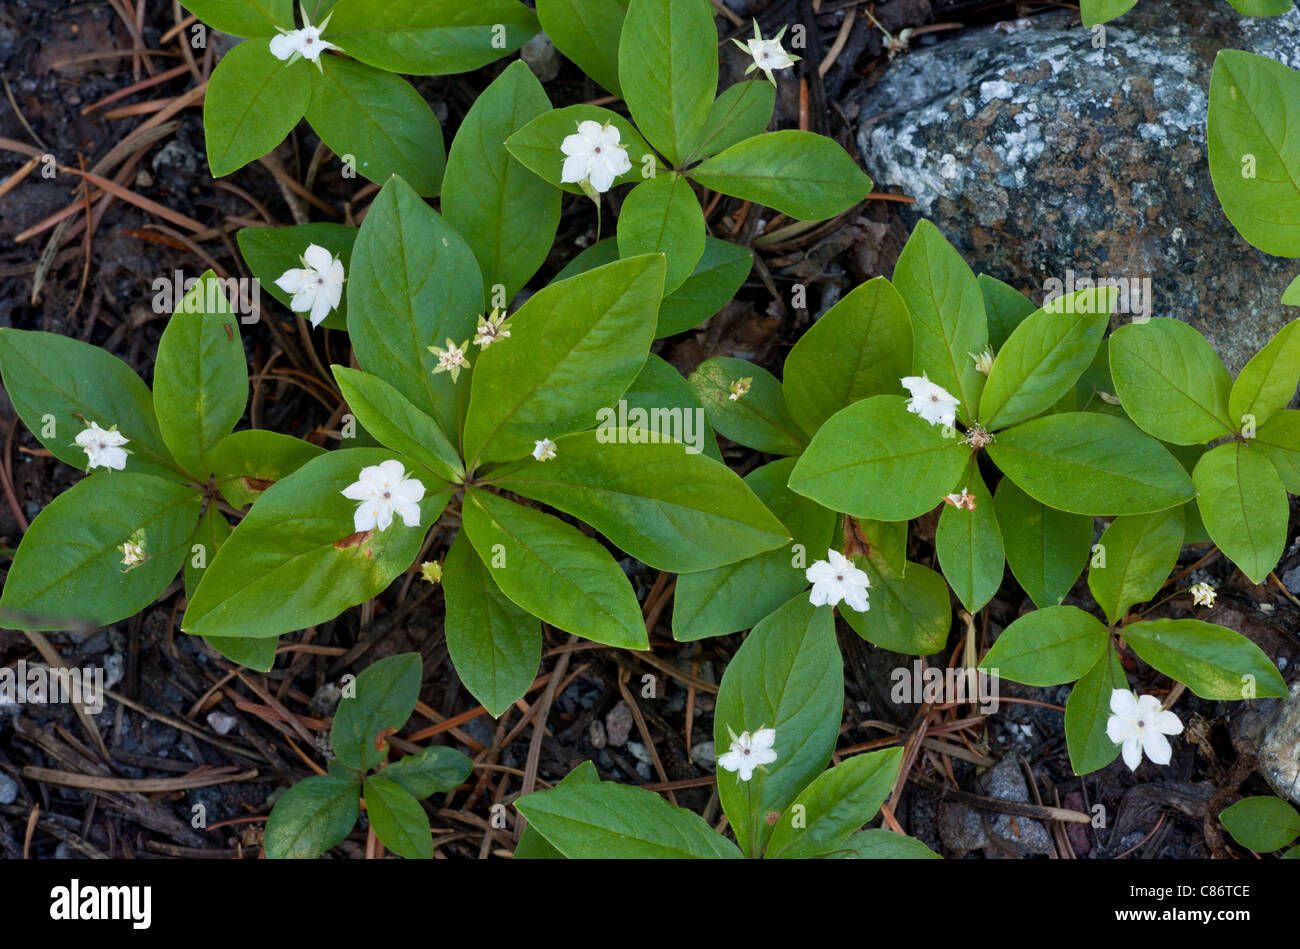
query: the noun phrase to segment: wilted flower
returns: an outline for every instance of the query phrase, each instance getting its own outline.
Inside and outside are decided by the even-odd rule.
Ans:
[[[437,583],[441,581],[443,574],[442,565],[436,561],[429,561],[421,563],[421,575],[422,579],[431,583]]]
[[[744,377],[736,380],[731,383],[730,388],[729,400],[735,402],[749,392],[752,384],[752,377]]]
[[[1190,587],[1188,592],[1193,596],[1193,605],[1198,606],[1203,606],[1207,608],[1213,607],[1217,597],[1217,594],[1214,587],[1207,583],[1201,582]]]
[[[449,372],[453,383],[457,382],[461,368],[469,369],[471,365],[465,355],[469,342],[464,342],[458,346],[448,337],[446,349],[434,346],[429,346],[428,351],[438,356],[438,366],[432,370],[433,375],[443,372]]]
[[[976,509],[976,500],[975,496],[969,493],[966,488],[963,488],[960,494],[949,494],[944,497],[944,502],[957,508],[972,511]]]
[[[991,347],[987,347],[978,354],[968,353],[978,371],[986,376],[991,372],[995,357]]]
[[[544,439],[535,441],[535,446],[532,455],[535,460],[543,462],[553,460],[557,457],[556,444],[548,438],[542,438]]]
[[[511,333],[504,326],[506,315],[495,308],[489,317],[479,316],[475,335],[472,342],[484,350],[495,341],[510,337]]]
[[[145,562],[146,558],[142,544],[134,540],[129,540],[117,548],[123,553],[123,566],[128,570]]]

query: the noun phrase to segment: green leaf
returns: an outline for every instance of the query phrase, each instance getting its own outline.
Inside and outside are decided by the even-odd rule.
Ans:
[[[1176,459],[1162,446],[1125,419],[1093,413],[1061,413],[1031,420],[999,433],[987,449],[992,460],[1027,494],[1049,507],[1076,514],[1103,515],[1146,513],[1179,505],[1195,495],[1191,480]]]
[[[1300,319],[1287,324],[1248,362],[1232,385],[1229,401],[1228,417],[1241,427],[1245,427],[1247,415],[1253,416],[1255,426],[1262,425],[1287,406],[1295,395],[1300,375]]]
[[[776,86],[764,80],[738,82],[721,93],[711,106],[705,123],[686,149],[682,165],[687,166],[696,160],[708,157],[765,132],[771,120],[775,103]]]
[[[238,43],[221,58],[209,79],[204,99],[203,120],[207,157],[213,176],[222,177],[263,156],[279,145],[307,111],[317,79],[311,66],[305,60],[289,63],[280,60],[271,53],[268,40],[259,37]]]
[[[355,170],[367,179],[382,185],[392,175],[400,175],[419,195],[436,195],[441,187],[445,162],[445,149],[442,130],[430,106],[407,81],[393,74],[344,57],[324,55],[319,58],[324,67],[305,116],[318,136],[337,156],[353,156]]]
[[[448,649],[457,673],[465,687],[495,717],[499,717],[516,701],[523,696],[537,675],[541,656],[542,636],[538,619],[516,605],[501,592],[465,532],[461,530],[452,543],[444,565],[442,580],[445,600],[445,631]]]
[[[418,700],[422,677],[422,661],[419,653],[411,652],[388,657],[373,663],[358,675],[352,684],[352,693],[345,692],[336,710],[331,731],[331,742],[335,755],[346,764],[363,772],[375,767],[386,759],[388,751],[387,741],[381,742],[382,747],[376,748],[376,736],[389,729],[399,729],[406,724]]]
[[[583,782],[536,792],[520,798],[515,807],[552,846],[571,859],[712,859],[740,857],[734,845],[715,832],[697,814],[671,804],[650,791],[611,782],[588,783]]]
[[[332,775],[308,777],[290,788],[276,801],[266,825],[264,840],[267,857],[271,859],[314,859],[345,839],[355,825],[359,814],[359,786],[354,782]]]
[[[473,376],[473,396],[465,427],[465,457],[471,461],[508,461],[530,454],[537,439],[557,437],[592,427],[599,408],[613,406],[640,373],[652,339],[664,272],[663,258],[656,254],[627,259],[537,291],[508,322],[511,336],[480,352]]]
[[[292,297],[274,282],[287,271],[303,267],[301,257],[312,243],[327,249],[344,264],[346,275],[351,273],[350,257],[358,228],[329,223],[310,223],[283,227],[243,227],[236,234],[240,251],[248,268],[258,280],[260,288],[288,308]],[[327,316],[321,325],[327,328],[346,330],[347,299],[345,294],[338,307]]]
[[[515,848],[513,859],[564,859],[564,855],[552,846],[534,827],[526,826]],[[595,765],[590,761],[584,761],[573,769],[556,786],[562,788],[580,784],[597,784],[600,780]]]
[[[892,566],[875,551],[857,561],[857,565],[867,573],[871,583],[869,612],[859,613],[851,609],[841,609],[840,614],[859,636],[881,648],[907,655],[929,655],[940,651],[945,647],[952,624],[952,611],[948,585],[942,575],[921,564],[906,562],[904,571]]]
[[[1067,700],[1064,721],[1068,751],[1073,771],[1079,775],[1091,773],[1109,765],[1120,753],[1120,745],[1111,741],[1106,730],[1110,714],[1110,701],[1113,690],[1129,688],[1120,660],[1113,647],[1108,645],[1098,662],[1076,683]]]
[[[212,472],[210,454],[222,438],[230,433],[243,414],[249,393],[247,362],[236,319],[215,275],[209,270],[186,296],[169,321],[159,343],[154,373],[155,402],[162,438],[179,464],[199,481]]]
[[[723,436],[755,450],[781,455],[797,455],[807,446],[807,438],[787,410],[781,384],[773,375],[754,363],[730,357],[713,357],[702,362],[688,379],[703,404],[712,425]],[[733,399],[733,384],[747,385],[742,380],[748,380],[748,389]]]
[[[822,315],[798,340],[785,359],[783,391],[790,413],[805,432],[815,433],[828,418],[854,402],[871,396],[898,393],[900,378],[910,374],[912,365],[912,330],[907,306],[889,281],[878,276],[856,288]]]
[[[1109,351],[1110,369],[1118,397],[1126,412],[1141,429],[1164,441],[1180,444],[1201,444],[1236,431],[1228,416],[1228,402],[1232,379],[1204,337],[1189,325],[1171,318],[1157,318],[1145,323],[1133,323],[1118,329],[1110,338]]]
[[[232,637],[203,637],[206,643],[224,657],[242,666],[261,672],[268,672],[274,665],[278,643],[278,637],[264,638]]]
[[[194,533],[189,539],[183,573],[185,594],[187,598],[191,597],[206,570],[207,565],[234,530],[214,503],[209,502],[203,510]]]
[[[512,155],[534,173],[550,183],[572,194],[584,194],[578,184],[560,182],[565,156],[560,147],[565,138],[574,134],[582,121],[594,121],[602,125],[611,124],[620,131],[620,145],[626,149],[631,165],[629,170],[614,180],[614,186],[641,179],[653,168],[655,174],[667,171],[645,140],[627,118],[599,106],[576,105],[545,112],[529,122],[506,140],[506,146]]]
[[[626,258],[641,254],[664,253],[667,264],[664,293],[668,294],[678,289],[692,273],[702,257],[705,245],[705,224],[702,210],[688,180],[672,171],[644,181],[632,189],[625,198],[618,219],[618,243],[620,255]]]
[[[1300,815],[1294,807],[1279,798],[1263,796],[1245,798],[1222,811],[1218,818],[1238,844],[1258,853],[1270,853],[1283,848],[1300,836]]]
[[[1111,287],[1104,290],[1082,290],[1067,298],[1060,298],[1022,321],[999,350],[981,396],[979,416],[986,429],[1001,429],[1041,414],[1074,389],[1077,380],[1092,362],[1107,327],[1116,292]]]
[[[570,260],[558,274],[550,280],[551,285],[578,275],[583,274],[620,260],[616,238],[606,238],[587,247]]]
[[[974,358],[988,345],[988,331],[981,289],[973,272],[939,230],[927,220],[921,220],[915,227],[897,262],[893,282],[910,311],[913,329],[914,374],[923,374],[961,401],[958,416],[965,422],[976,414],[985,377],[976,369]]]
[[[1116,517],[1100,537],[1100,549],[1094,556],[1088,575],[1088,587],[1111,623],[1116,625],[1135,604],[1149,601],[1157,595],[1175,565],[1184,540],[1185,523],[1182,508],[1176,507],[1150,514]]]
[[[497,285],[505,288],[500,297],[511,301],[545,261],[552,245],[560,217],[561,194],[511,156],[504,141],[526,123],[550,109],[549,99],[528,66],[521,61],[513,63],[478,96],[457,132],[448,157],[441,204],[445,219],[461,234],[474,253],[483,272],[485,293],[491,298]]]
[[[1093,537],[1091,517],[1055,510],[1030,497],[1009,478],[1003,478],[996,491],[994,503],[999,523],[1015,527],[1003,533],[1006,559],[1014,576],[1037,607],[1058,606],[1072,588],[1088,561]]]
[[[708,423],[703,406],[691,385],[674,367],[659,356],[650,353],[641,371],[621,400],[625,404],[629,422],[634,420],[638,423],[627,427],[648,427],[657,409],[668,424],[668,435],[718,462],[723,461],[716,439]],[[637,409],[645,411],[646,425],[640,425],[641,417],[634,414]],[[679,426],[672,413],[676,408],[681,410]]]
[[[655,334],[656,338],[674,335],[697,326],[721,310],[734,296],[743,284],[753,265],[753,257],[748,249],[706,235],[703,254],[693,271],[677,289],[662,300]]]
[[[428,816],[417,800],[401,786],[381,774],[365,779],[363,793],[367,808],[367,816],[375,833],[388,849],[408,859],[432,859],[433,851]]]
[[[1229,0],[1233,7],[1239,12],[1245,15],[1256,16],[1276,16],[1293,10],[1294,0]]]
[[[427,349],[431,344],[444,348],[449,337],[457,346],[470,341],[484,307],[482,280],[474,254],[462,238],[401,179],[393,177],[375,199],[357,235],[347,285],[349,335],[359,367],[383,378],[419,408],[428,410],[454,440],[471,386],[469,379],[452,380],[449,373],[432,374],[438,358]]]
[[[229,434],[218,443],[212,454],[211,463],[217,486],[226,500],[235,507],[242,507],[255,501],[267,487],[296,471],[305,464],[324,453],[324,449],[300,439],[279,433],[259,430],[246,430]]]
[[[1158,619],[1141,621],[1124,627],[1123,635],[1135,653],[1155,669],[1184,684],[1195,694],[1205,699],[1232,700],[1260,697],[1287,697],[1289,693],[1284,681],[1267,655],[1245,636],[1224,627],[1195,620]]]
[[[270,37],[277,35],[277,27],[295,28],[292,0],[184,0],[183,6],[205,23],[211,27],[234,36],[245,37],[263,36]]]
[[[1019,291],[1003,282],[985,274],[980,274],[977,279],[986,311],[989,344],[995,352],[999,351],[1019,324],[1038,310],[1031,300]]]
[[[1090,614],[1071,606],[1054,606],[1028,613],[1013,621],[999,636],[980,664],[981,669],[1016,682],[1043,687],[1071,682],[1083,676],[1101,660],[1109,642],[1108,629]]]
[[[421,507],[421,528],[409,528],[398,517],[387,530],[357,536],[353,516],[358,504],[342,496],[341,490],[356,481],[361,469],[396,457],[387,449],[352,449],[327,452],[266,489],[211,563],[183,618],[182,630],[201,635],[267,637],[325,622],[348,608],[378,595],[415,560],[427,528],[438,518],[452,492],[431,476],[419,477],[427,489]],[[400,458],[409,474],[416,469],[413,461]]]
[[[514,0],[477,0],[473,3],[451,0],[341,0],[333,8],[332,17],[323,38],[339,46],[349,56],[386,71],[414,75],[443,75],[470,72],[516,51],[539,30],[534,12]]]
[[[769,207],[797,220],[821,220],[835,217],[862,201],[872,190],[872,181],[846,151],[832,139],[809,132],[794,130],[780,130],[748,138],[711,157],[689,171],[690,177],[708,188]]]
[[[903,397],[883,395],[856,402],[832,416],[820,428],[792,474],[790,488],[835,511],[878,520],[907,520],[933,510],[955,486],[969,462],[971,450],[952,437],[945,437],[946,428],[929,424],[908,410]]]
[[[447,436],[434,419],[414,406],[397,390],[376,376],[336,365],[330,368],[349,409],[356,414],[357,420],[382,444],[406,455],[427,466],[445,481],[458,482],[464,478],[464,466]]]
[[[537,0],[536,9],[542,28],[560,52],[605,89],[617,96],[622,96],[618,73],[618,49],[628,0]]]
[[[834,513],[789,490],[786,485],[796,459],[786,457],[755,469],[743,480],[793,536],[795,546],[785,545],[739,562],[679,576],[673,598],[672,626],[674,638],[684,643],[749,628],[808,586],[804,571],[810,559],[820,558],[832,542],[835,525]],[[796,557],[801,546],[803,558]]]
[[[874,859],[943,859],[920,840],[905,835],[882,829],[869,829],[853,833],[841,846],[837,851],[828,855],[838,858]]]
[[[601,413],[602,428],[558,439],[555,460],[531,461],[493,481],[496,485],[572,515],[596,528],[618,547],[655,569],[682,572],[704,570],[735,562],[785,544],[791,538],[781,524],[736,474],[723,464],[691,452],[674,441],[637,441],[655,436],[643,429],[607,428],[605,416]]]
[[[828,854],[838,848],[856,830],[872,818],[890,793],[897,778],[903,755],[901,747],[853,756],[820,775],[804,789],[776,823],[764,857],[792,859],[809,858]]]
[[[738,774],[719,771],[717,785],[722,804],[742,851],[749,856],[760,855],[773,831],[764,816],[773,811],[783,812],[803,789],[825,768],[836,742],[843,708],[843,667],[835,635],[832,609],[813,607],[803,594],[796,596],[754,628],[726,668],[720,686],[714,718],[714,740],[719,751],[729,747],[732,731],[737,735],[766,727],[775,729],[777,761],[742,783]]]
[[[125,470],[176,479],[180,475],[162,438],[149,389],[133,370],[103,349],[59,334],[0,328],[0,377],[14,409],[27,428],[56,458],[76,468],[87,471],[88,455],[73,439],[91,422],[105,429],[115,426],[130,442]]]
[[[1198,462],[1192,475],[1198,492],[1197,505],[1206,529],[1214,543],[1256,584],[1262,583],[1280,560],[1286,546],[1289,503],[1283,482],[1269,460],[1251,449],[1249,443],[1229,442],[1210,450]]]
[[[1294,137],[1300,125],[1300,78],[1293,69],[1269,57],[1236,50],[1221,50],[1216,57],[1210,84],[1207,135],[1209,165],[1215,191],[1230,222],[1247,241],[1268,253],[1285,257],[1300,257],[1300,154]]]
[[[1116,18],[1131,10],[1136,4],[1137,0],[1080,0],[1080,7],[1083,25],[1089,28]]]
[[[175,577],[189,551],[188,541],[200,516],[202,496],[191,488],[145,474],[109,470],[83,479],[44,507],[26,531],[9,568],[0,599],[1,607],[30,614],[7,621],[17,629],[65,629],[69,620],[84,620],[100,627],[131,616],[150,604]],[[135,567],[125,568],[122,547],[127,541],[140,545],[147,560]]]
[[[1300,411],[1286,410],[1276,414],[1259,428],[1254,438],[1249,441],[1250,446],[1269,460],[1275,467],[1287,491],[1293,494],[1300,494]]]
[[[1004,576],[1005,548],[992,495],[980,477],[977,466],[973,465],[969,483],[962,488],[974,496],[976,507],[971,511],[945,504],[939,518],[935,538],[936,551],[942,572],[966,609],[972,613],[978,611],[996,594]],[[1009,529],[1018,531],[1021,525],[1008,525]]]
[[[648,639],[640,607],[627,576],[601,545],[557,518],[488,493],[472,489],[467,491],[462,511],[464,529],[501,591],[519,606],[553,626],[605,645],[635,649],[648,649]]]
[[[1282,296],[1281,301],[1284,305],[1295,306],[1300,305],[1300,274],[1289,283]]]
[[[717,33],[713,23],[713,11],[697,0],[630,0],[618,48],[619,83],[633,119],[651,142],[672,161],[679,162],[704,129],[718,86]]]

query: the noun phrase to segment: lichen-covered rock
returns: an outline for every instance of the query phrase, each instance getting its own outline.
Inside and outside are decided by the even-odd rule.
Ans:
[[[1265,727],[1257,746],[1259,770],[1278,794],[1296,804],[1300,804],[1300,681],[1292,687],[1291,699],[1280,702],[1275,716]]]
[[[1271,56],[1300,67],[1300,10],[1272,18],[1241,17],[1219,0],[1184,0],[1178,3],[1145,3],[1100,33],[1083,28],[1074,12],[1048,13],[1009,33],[982,27],[928,48],[900,55],[860,105],[858,139],[865,166],[879,186],[911,195],[917,203],[905,213],[932,219],[976,268],[1005,280],[1042,302],[1046,281],[1082,277],[1150,281],[1151,299],[1129,302],[1135,315],[1175,316],[1202,330],[1234,372],[1296,313],[1278,303],[1298,265],[1257,251],[1235,233],[1214,196],[1206,158],[1205,121],[1213,57],[1220,48],[1237,48]]]

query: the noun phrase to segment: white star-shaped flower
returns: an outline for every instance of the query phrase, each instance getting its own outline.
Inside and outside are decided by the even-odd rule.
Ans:
[[[472,342],[481,349],[485,349],[494,342],[510,337],[511,333],[504,325],[507,316],[495,307],[489,317],[479,316],[475,335]]]
[[[465,354],[469,344],[468,340],[458,345],[448,337],[446,349],[429,345],[428,351],[438,356],[438,365],[432,370],[432,374],[437,374],[443,372],[449,372],[453,383],[457,382],[461,368],[469,369],[471,365]]]
[[[1217,597],[1217,594],[1214,587],[1207,583],[1201,582],[1190,587],[1188,592],[1193,596],[1193,606],[1203,606],[1208,608],[1213,607]]]
[[[612,124],[603,125],[591,120],[579,122],[577,133],[567,136],[561,144],[561,150],[565,156],[561,177],[563,183],[587,183],[597,194],[608,191],[617,177],[631,170],[631,163],[626,150],[620,143],[620,130]]]
[[[322,39],[322,33],[328,24],[331,14],[316,27],[311,24],[304,5],[301,10],[304,27],[292,31],[277,27],[281,35],[275,37],[270,40],[270,51],[279,59],[292,62],[298,57],[316,63],[317,67],[323,69],[319,61],[320,54],[329,49],[340,49],[336,45]]]
[[[1111,716],[1107,720],[1106,732],[1111,741],[1122,746],[1122,758],[1130,770],[1136,770],[1142,759],[1143,753],[1155,764],[1166,765],[1171,761],[1172,749],[1165,735],[1179,735],[1184,727],[1175,713],[1162,710],[1160,700],[1150,695],[1140,695],[1125,689],[1113,689],[1110,701]]]
[[[361,502],[354,514],[354,525],[357,532],[377,529],[382,532],[391,525],[394,514],[398,514],[407,527],[419,526],[420,516],[419,501],[424,497],[425,487],[419,480],[406,478],[404,466],[396,460],[388,460],[378,465],[361,468],[358,481],[340,491],[348,499]]]
[[[304,268],[288,270],[275,281],[276,285],[292,296],[290,307],[293,312],[308,313],[312,326],[317,327],[341,302],[345,273],[342,260],[320,245],[310,244],[300,259]]]
[[[828,559],[817,561],[806,569],[805,578],[813,584],[809,601],[815,606],[827,605],[834,606],[843,601],[857,612],[865,612],[869,610],[867,589],[870,585],[869,576],[836,550],[828,550]]]
[[[544,439],[535,441],[535,447],[532,454],[535,460],[543,462],[553,460],[557,457],[556,444],[548,438],[542,438]]]
[[[88,470],[103,466],[117,470],[124,470],[128,453],[122,446],[130,442],[113,426],[106,430],[100,428],[96,422],[90,422],[88,427],[78,434],[75,439],[75,444],[85,450],[88,456]]]
[[[754,37],[743,44],[739,39],[732,39],[738,47],[752,56],[754,61],[745,71],[745,76],[756,69],[762,70],[770,82],[775,86],[774,70],[787,69],[802,58],[787,53],[780,42],[787,28],[783,26],[779,32],[771,39],[766,40],[762,38],[759,26],[755,19],[754,24]]]
[[[749,781],[756,768],[776,761],[777,753],[774,748],[775,730],[768,728],[760,728],[751,735],[746,730],[738,738],[732,731],[729,751],[717,758],[717,765],[725,770],[738,773],[740,781]]]
[[[960,401],[940,386],[930,381],[924,372],[920,377],[912,376],[900,378],[900,383],[912,394],[907,404],[908,411],[919,415],[932,425],[940,425],[951,427],[955,424],[956,410]]]

